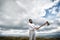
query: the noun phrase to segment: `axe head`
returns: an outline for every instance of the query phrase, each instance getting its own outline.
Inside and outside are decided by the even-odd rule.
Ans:
[[[46,22],[48,27],[50,24],[47,20]]]

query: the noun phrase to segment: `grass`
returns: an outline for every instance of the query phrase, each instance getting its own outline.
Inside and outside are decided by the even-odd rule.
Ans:
[[[29,37],[0,37],[0,40],[29,40]],[[41,38],[37,37],[36,40],[60,40],[60,38]]]

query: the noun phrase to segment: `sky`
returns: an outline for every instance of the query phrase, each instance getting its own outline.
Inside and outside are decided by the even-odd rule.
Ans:
[[[40,25],[46,22],[47,21],[49,21],[50,25],[48,26],[44,26],[40,28],[40,29],[36,31],[36,36],[43,37],[60,37],[57,35],[60,35],[60,0],[0,0],[0,36],[25,36],[29,36],[29,29],[28,20],[31,18],[33,20],[34,24],[39,25]],[[26,35],[26,34],[27,34],[28,35]]]

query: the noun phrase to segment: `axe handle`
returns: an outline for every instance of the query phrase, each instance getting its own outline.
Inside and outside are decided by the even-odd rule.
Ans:
[[[45,22],[44,24],[39,27],[39,28],[47,24]]]
[[[39,27],[39,28],[47,24],[48,26],[48,21],[46,21],[46,22]]]

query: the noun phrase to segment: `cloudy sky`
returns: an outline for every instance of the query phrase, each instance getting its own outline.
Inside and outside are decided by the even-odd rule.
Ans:
[[[29,32],[28,19],[32,18],[31,19],[33,20],[34,24],[36,24],[40,25],[44,23],[45,21],[49,21],[50,22],[50,26],[45,26],[36,31],[36,35],[38,36],[49,37],[53,37],[57,36],[57,38],[59,34],[60,36],[60,1],[58,0],[0,0],[0,36],[24,36],[25,35],[26,37],[26,33],[28,37],[29,36]]]

